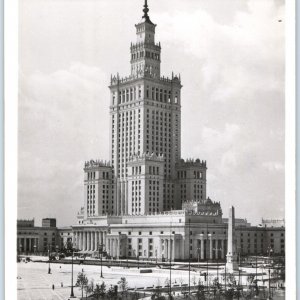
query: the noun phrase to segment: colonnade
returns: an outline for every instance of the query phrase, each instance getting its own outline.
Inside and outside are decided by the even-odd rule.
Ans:
[[[98,251],[99,247],[100,244],[106,247],[106,235],[107,235],[106,231],[74,231],[74,235],[75,247],[79,249],[79,250],[88,251]]]
[[[168,237],[170,238],[161,238],[160,241],[160,253],[157,255],[160,257],[169,260],[173,260],[176,258],[175,255],[175,238],[174,238]]]
[[[17,248],[19,252],[34,252],[39,250],[38,247],[38,242],[39,238],[35,237],[23,237],[25,238],[19,237],[21,238],[17,238]]]
[[[204,237],[204,234],[200,234],[200,238],[198,241],[197,253],[198,259],[224,259],[226,254],[225,251],[226,251],[225,246],[226,248],[226,240],[224,239],[217,238],[213,238],[211,234],[208,234],[210,235]]]
[[[120,254],[120,243],[119,238],[113,237],[109,237],[107,240],[107,248],[108,252],[111,257],[115,257],[119,258]]]

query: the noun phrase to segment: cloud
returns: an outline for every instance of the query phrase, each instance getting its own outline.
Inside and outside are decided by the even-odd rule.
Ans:
[[[162,75],[181,72],[183,86],[182,93],[181,136],[183,157],[198,157],[207,161],[208,169],[208,194],[225,207],[236,204],[238,216],[245,217],[254,222],[260,222],[260,217],[281,217],[284,210],[284,181],[282,177],[284,162],[284,2],[271,0],[225,1],[214,0],[206,1],[189,0],[182,6],[182,0],[166,0],[161,2],[153,1],[150,5],[151,20],[158,25],[156,29],[156,40],[162,43]],[[30,218],[32,214],[44,217],[52,209],[59,219],[67,225],[73,222],[77,211],[83,203],[82,190],[82,164],[85,159],[96,158],[108,159],[109,129],[109,92],[108,88],[110,73],[129,74],[130,41],[135,41],[135,25],[142,15],[142,6],[139,0],[116,0],[108,4],[107,0],[91,1],[43,1],[27,0],[20,3],[20,53],[19,148],[19,215]],[[61,204],[70,209],[63,217]],[[51,209],[49,203],[54,203]]]
[[[271,161],[263,163],[263,167],[272,172],[277,171],[282,171],[284,170],[284,166],[281,162],[275,161]]]
[[[20,204],[20,213],[31,214],[33,209],[27,203],[34,205],[39,215],[47,216],[50,204],[60,220],[69,220],[70,223],[74,222],[75,215],[83,200],[83,161],[92,158],[108,158],[109,132],[108,108],[102,109],[101,97],[108,94],[107,87],[103,87],[103,82],[108,81],[105,74],[98,68],[77,62],[71,64],[68,70],[59,70],[48,74],[37,72],[26,78],[21,76],[20,103],[19,108],[20,119],[19,126],[19,183],[18,200]],[[72,202],[72,213],[66,217],[62,216]]]

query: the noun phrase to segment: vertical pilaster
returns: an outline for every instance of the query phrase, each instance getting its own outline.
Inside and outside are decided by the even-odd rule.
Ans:
[[[210,253],[209,251],[210,255],[210,259],[213,259],[213,254],[212,253],[213,249],[212,244],[212,236],[213,235],[209,234],[209,245],[210,249],[209,247]]]
[[[175,255],[176,243],[175,236],[172,241],[172,258],[174,262],[175,260]]]
[[[200,248],[201,254],[201,260],[204,260],[204,237],[202,233],[200,236],[200,246],[201,250]]]

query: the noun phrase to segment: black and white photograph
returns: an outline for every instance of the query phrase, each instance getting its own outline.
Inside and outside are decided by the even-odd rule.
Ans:
[[[286,241],[286,204],[295,200],[287,196],[286,141],[287,137],[286,112],[288,101],[294,101],[286,97],[286,4],[283,0],[51,0],[24,0],[18,2],[18,46],[17,167],[15,237],[16,282],[14,288],[18,300],[80,300],[134,299],[155,300],[258,299],[291,300],[286,283],[286,256],[289,246]]]

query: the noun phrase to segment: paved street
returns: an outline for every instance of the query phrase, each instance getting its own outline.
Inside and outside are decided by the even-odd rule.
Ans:
[[[60,299],[66,300],[70,294],[71,274],[71,265],[57,264],[51,264],[51,268],[52,274],[48,275],[48,264],[31,262],[27,263],[21,262],[23,263],[18,263],[18,275],[19,279],[17,280],[18,292],[18,300],[38,300],[51,299],[55,300]],[[125,276],[131,288],[147,287],[155,285],[165,285],[165,281],[169,276],[169,270],[153,270],[153,273],[144,274],[140,274],[138,269],[109,268],[103,267],[104,278],[105,282],[108,287],[112,284],[117,284],[121,277]],[[74,283],[75,284],[77,275],[83,269],[89,280],[93,279],[95,283],[101,283],[102,279],[100,277],[100,266],[74,265]],[[188,271],[172,271],[172,282],[183,283],[188,283]],[[81,293],[78,288],[74,288],[75,295],[79,296]],[[52,285],[53,283],[56,289],[52,290]],[[191,279],[195,273],[191,273]],[[63,283],[63,287],[61,287],[61,283]]]

